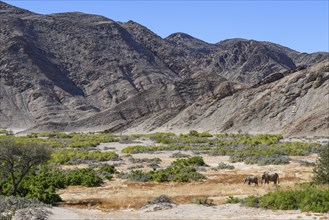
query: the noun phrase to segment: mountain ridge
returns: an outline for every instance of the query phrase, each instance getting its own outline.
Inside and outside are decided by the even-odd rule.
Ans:
[[[329,59],[329,54],[320,52],[309,54],[301,53],[277,44],[243,39],[230,39],[211,44],[184,33],[174,33],[163,39],[142,25],[132,21],[124,22],[117,22],[102,16],[86,14],[78,12],[41,15],[0,2],[0,17],[1,21],[0,40],[5,43],[0,46],[0,92],[1,96],[0,121],[0,128],[17,128],[35,130],[50,130],[54,129],[70,131],[88,129],[103,129],[113,131],[135,129],[147,132],[158,129],[162,129],[164,125],[174,128],[171,122],[181,116],[182,121],[177,120],[177,125],[184,124],[187,130],[192,126],[200,112],[185,116],[186,111],[196,105],[207,105],[201,100],[206,100],[210,103],[220,100],[227,100],[235,95],[273,83],[301,71],[307,71],[319,63],[324,66],[328,65],[323,61]],[[221,116],[213,121],[223,121],[223,116]],[[222,126],[216,131],[225,131]],[[138,128],[145,123],[145,129]],[[207,116],[202,120],[207,121]]]

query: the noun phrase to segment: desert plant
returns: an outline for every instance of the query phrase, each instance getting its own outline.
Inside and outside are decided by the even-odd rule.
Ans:
[[[179,166],[183,167],[188,166],[206,166],[206,165],[202,157],[200,156],[195,156],[190,158],[184,159],[178,159],[172,162],[172,166]]]
[[[132,170],[130,174],[128,174],[127,178],[130,180],[134,181],[145,182],[149,181],[150,179],[149,175],[141,170]]]
[[[236,204],[240,202],[241,201],[237,198],[233,196],[230,196],[226,199],[225,204]]]
[[[193,198],[191,202],[194,204],[209,206],[213,206],[214,204],[212,199],[208,199],[207,197],[197,197]]]
[[[110,165],[106,164],[98,167],[98,172],[104,174],[113,174],[117,171],[116,170],[114,165]]]
[[[11,194],[15,196],[17,194],[18,188],[24,178],[30,171],[34,167],[40,164],[44,163],[50,159],[51,152],[48,147],[44,145],[32,144],[17,144],[14,140],[10,139],[7,139],[0,141],[0,165],[1,169],[0,173],[3,179],[10,179],[12,190]]]
[[[189,131],[189,135],[188,133],[189,136],[194,136],[198,137],[199,135],[198,131],[194,130]]]
[[[175,158],[186,158],[190,157],[190,155],[181,153],[182,152],[175,152],[177,153],[173,153],[170,157]]]
[[[120,157],[115,152],[111,151],[102,152],[100,151],[83,151],[79,149],[69,150],[71,149],[61,149],[63,150],[58,150],[53,152],[52,155],[52,162],[60,164],[66,164],[71,163],[74,161],[77,163],[84,163],[87,161],[103,161],[116,160]]]
[[[149,201],[145,204],[148,205],[167,203],[173,203],[172,199],[169,196],[165,195],[161,195],[157,197],[152,200]]]
[[[258,208],[259,206],[259,197],[257,197],[253,195],[249,196],[247,198],[243,199],[240,201],[241,205],[247,206],[250,207]]]
[[[254,207],[260,207],[270,209],[290,210],[299,209],[303,211],[322,212],[329,212],[329,188],[323,188],[325,189],[318,188],[314,186],[305,186],[299,190],[279,190],[272,192],[270,192],[260,197],[250,196],[240,202],[244,205]]]
[[[184,182],[195,181],[200,180],[206,178],[202,174],[198,173],[195,168],[191,167],[169,167],[165,169],[153,171],[145,172],[141,170],[134,170],[129,173],[119,173],[117,176],[118,178],[127,179],[135,181],[147,182],[148,181],[164,182],[168,181],[179,182]]]
[[[102,180],[93,169],[89,168],[85,168],[81,169],[77,169],[71,170],[67,172],[65,177],[67,185],[81,185],[90,187],[95,186],[99,186],[102,182]]]
[[[329,144],[325,145],[327,146],[324,146],[320,153],[314,169],[314,174],[315,174],[314,178],[315,182],[320,183],[329,184]]]
[[[236,168],[232,165],[222,162],[220,162],[217,167],[219,169],[233,169]]]

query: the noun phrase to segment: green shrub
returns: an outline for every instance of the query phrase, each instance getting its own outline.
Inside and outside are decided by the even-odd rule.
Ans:
[[[113,137],[112,135],[108,134],[97,134],[89,133],[91,134],[75,133],[69,133],[67,134],[63,132],[59,132],[53,131],[54,132],[32,133],[30,134],[25,137],[20,137],[23,139],[31,139],[28,141],[41,142],[42,144],[46,144],[53,147],[67,147],[74,148],[91,147],[95,147],[101,143],[102,143],[114,142],[119,141],[119,138]],[[40,137],[44,137],[41,140]]]
[[[142,153],[160,151],[176,151],[174,150],[198,151],[200,150],[207,151],[211,149],[209,146],[197,145],[199,146],[180,145],[169,145],[165,146],[131,146],[127,147],[122,150],[123,153],[132,154]]]
[[[112,180],[113,178],[113,176],[111,175],[105,175],[105,177],[104,178],[108,180]]]
[[[102,182],[102,180],[96,173],[93,169],[89,168],[84,168],[82,169],[77,169],[71,170],[67,172],[65,177],[67,185],[81,185],[91,187],[95,186],[99,186]]]
[[[208,132],[202,132],[197,135],[200,137],[213,137],[213,135]]]
[[[237,198],[232,196],[229,196],[225,202],[225,204],[236,204],[240,202],[241,201]]]
[[[246,198],[240,201],[241,204],[245,206],[258,208],[259,206],[259,197],[257,197],[253,195],[252,195],[250,196],[249,196]]]
[[[189,135],[188,133],[189,136],[194,136],[198,137],[199,135],[198,131],[194,130],[189,131]]]
[[[322,212],[322,213],[329,212],[329,188],[326,190],[324,190],[314,189],[311,188],[305,191],[304,198],[301,200],[300,205],[300,209],[303,211]]]
[[[314,178],[315,182],[325,184],[329,184],[329,144],[325,145],[327,146],[323,146],[323,148],[319,154],[318,159],[315,166],[314,170],[313,170],[315,175]]]
[[[301,198],[305,196],[300,194],[302,194],[302,192],[290,190],[286,190],[288,191],[277,191],[266,194],[260,198],[259,205],[261,207],[269,209],[290,210],[295,210],[299,208],[299,203],[301,202]]]
[[[145,182],[149,181],[150,179],[149,175],[141,170],[133,170],[129,173],[131,174],[128,174],[127,179],[134,181]]]
[[[79,163],[83,163],[86,161],[103,161],[116,160],[120,157],[115,152],[109,151],[104,152],[98,151],[82,151],[78,149],[74,150],[64,149],[52,152],[52,162],[60,164],[67,164],[73,161],[77,161]]]
[[[40,201],[47,204],[53,204],[61,201],[61,199],[56,193],[56,189],[63,188],[66,186],[64,175],[60,170],[56,170],[52,168],[45,167],[43,168],[36,169],[29,173],[22,181],[18,189],[18,193],[23,197],[30,198],[36,198]],[[3,194],[8,195],[10,194],[11,183],[8,181],[2,183]]]
[[[195,168],[191,167],[168,167],[168,168],[161,170],[146,172],[145,172],[141,170],[134,170],[129,173],[121,173],[116,176],[119,178],[128,179],[130,180],[144,182],[150,181],[163,182],[171,181],[176,182],[184,182],[195,181],[200,180],[205,178],[202,174],[198,173]]]
[[[200,156],[195,156],[190,158],[184,159],[178,159],[172,162],[172,166],[178,166],[182,167],[191,166],[206,166],[206,165],[202,157]]]
[[[143,163],[156,164],[160,164],[162,160],[159,158],[136,158],[130,157],[128,160],[133,163]]]
[[[0,129],[0,134],[7,134],[8,131],[3,129],[1,131]]]
[[[299,190],[287,190],[285,191],[279,190],[272,192],[270,192],[258,198],[253,196],[248,197],[240,202],[244,205],[254,207],[260,207],[269,209],[284,210],[294,210],[299,209],[303,211],[322,212],[329,212],[329,187],[323,188],[325,189],[317,188],[314,186],[307,186]]]
[[[45,188],[34,186],[35,187],[30,187],[30,189],[26,195],[25,198],[31,199],[36,198],[40,201],[47,204],[54,204],[62,201],[61,197],[57,194],[56,193],[55,188],[51,187],[45,189]]]
[[[286,156],[278,155],[274,155],[272,156],[262,156],[256,157],[257,163],[257,164],[261,166],[268,165],[273,165],[288,164],[289,162],[289,158]],[[244,162],[248,164],[248,160],[244,160],[246,161]]]
[[[116,170],[114,165],[110,165],[107,164],[103,165],[99,167],[98,166],[98,171],[99,173],[108,174],[113,174],[117,171]]]

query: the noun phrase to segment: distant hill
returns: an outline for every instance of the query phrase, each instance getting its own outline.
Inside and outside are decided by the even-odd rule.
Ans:
[[[286,132],[290,134],[315,134],[328,131],[328,116],[325,102],[328,97],[328,53],[320,52],[311,54],[301,53],[274,43],[240,39],[231,39],[222,41],[216,44],[210,44],[184,33],[175,33],[165,38],[160,37],[145,27],[133,21],[122,23],[100,16],[81,13],[66,13],[41,15],[0,2],[0,78],[0,127],[9,129],[50,130],[99,130],[141,132],[176,129],[187,131],[193,129],[217,132],[243,130],[253,132]]]

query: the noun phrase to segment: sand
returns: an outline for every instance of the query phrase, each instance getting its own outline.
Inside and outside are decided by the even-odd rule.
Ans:
[[[171,220],[176,219],[180,220],[187,219],[192,220],[190,219],[200,220],[205,219],[209,220],[214,219],[249,219],[247,220],[256,219],[287,219],[329,219],[329,213],[315,213],[301,212],[298,210],[287,210],[289,211],[277,210],[277,211],[254,208],[243,207],[238,204],[227,204],[223,205],[209,206],[190,204],[186,204],[184,205],[178,205],[172,209],[162,210],[150,212],[147,210],[140,209],[136,210],[129,209],[112,212],[106,212],[98,210],[79,209],[69,208],[61,208],[55,207],[49,210],[53,213],[49,218],[49,220],[67,220],[71,219],[84,220],[91,219],[89,220],[102,219],[120,219],[124,220],[135,219],[162,219]]]

